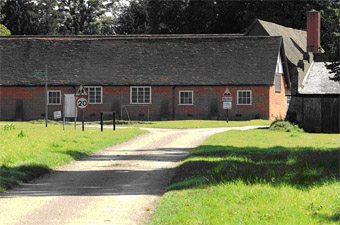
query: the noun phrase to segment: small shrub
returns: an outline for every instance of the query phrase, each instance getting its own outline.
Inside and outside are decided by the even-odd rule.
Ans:
[[[3,129],[6,131],[12,130],[16,129],[15,125],[13,124],[6,124]]]
[[[289,132],[303,132],[303,129],[299,128],[299,126],[293,124],[288,121],[282,120],[275,120],[270,126],[270,130],[275,130]]]
[[[50,145],[50,147],[59,148],[57,147],[61,147],[64,145],[54,142],[52,142],[48,145]]]
[[[26,134],[21,130],[19,134],[17,136],[18,138],[22,138],[26,136]]]

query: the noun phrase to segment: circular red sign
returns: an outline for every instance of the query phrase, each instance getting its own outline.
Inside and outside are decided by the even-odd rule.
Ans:
[[[76,101],[76,105],[78,109],[83,110],[87,108],[88,106],[88,99],[85,97],[78,97]]]

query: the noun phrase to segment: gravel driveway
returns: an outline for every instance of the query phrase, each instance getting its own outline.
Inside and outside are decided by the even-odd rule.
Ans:
[[[256,126],[246,127],[187,129],[180,130],[172,129],[143,128],[150,132],[123,143],[103,149],[92,155],[81,160],[75,161],[65,166],[31,182],[19,186],[5,193],[0,194],[0,224],[6,224],[116,224],[143,224],[149,221],[162,194],[164,194],[174,172],[174,168],[183,160],[192,149],[200,144],[208,137],[216,133],[236,129],[240,130],[256,128]]]

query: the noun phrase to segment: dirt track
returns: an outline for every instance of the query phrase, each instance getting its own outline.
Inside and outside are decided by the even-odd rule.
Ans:
[[[241,128],[213,128],[177,130],[173,129],[148,129],[149,133],[115,146],[102,149],[93,155],[72,163],[60,169],[46,175],[29,183],[21,185],[6,193],[0,194],[0,224],[136,224],[143,224],[150,220],[151,216],[154,211],[161,196],[165,191],[177,165],[192,149],[200,144],[208,137],[213,134],[233,129],[250,129],[256,127],[243,127]]]

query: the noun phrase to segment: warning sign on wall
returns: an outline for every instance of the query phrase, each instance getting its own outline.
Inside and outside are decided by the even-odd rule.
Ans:
[[[227,87],[223,95],[224,96],[231,95],[230,91],[229,91]]]

